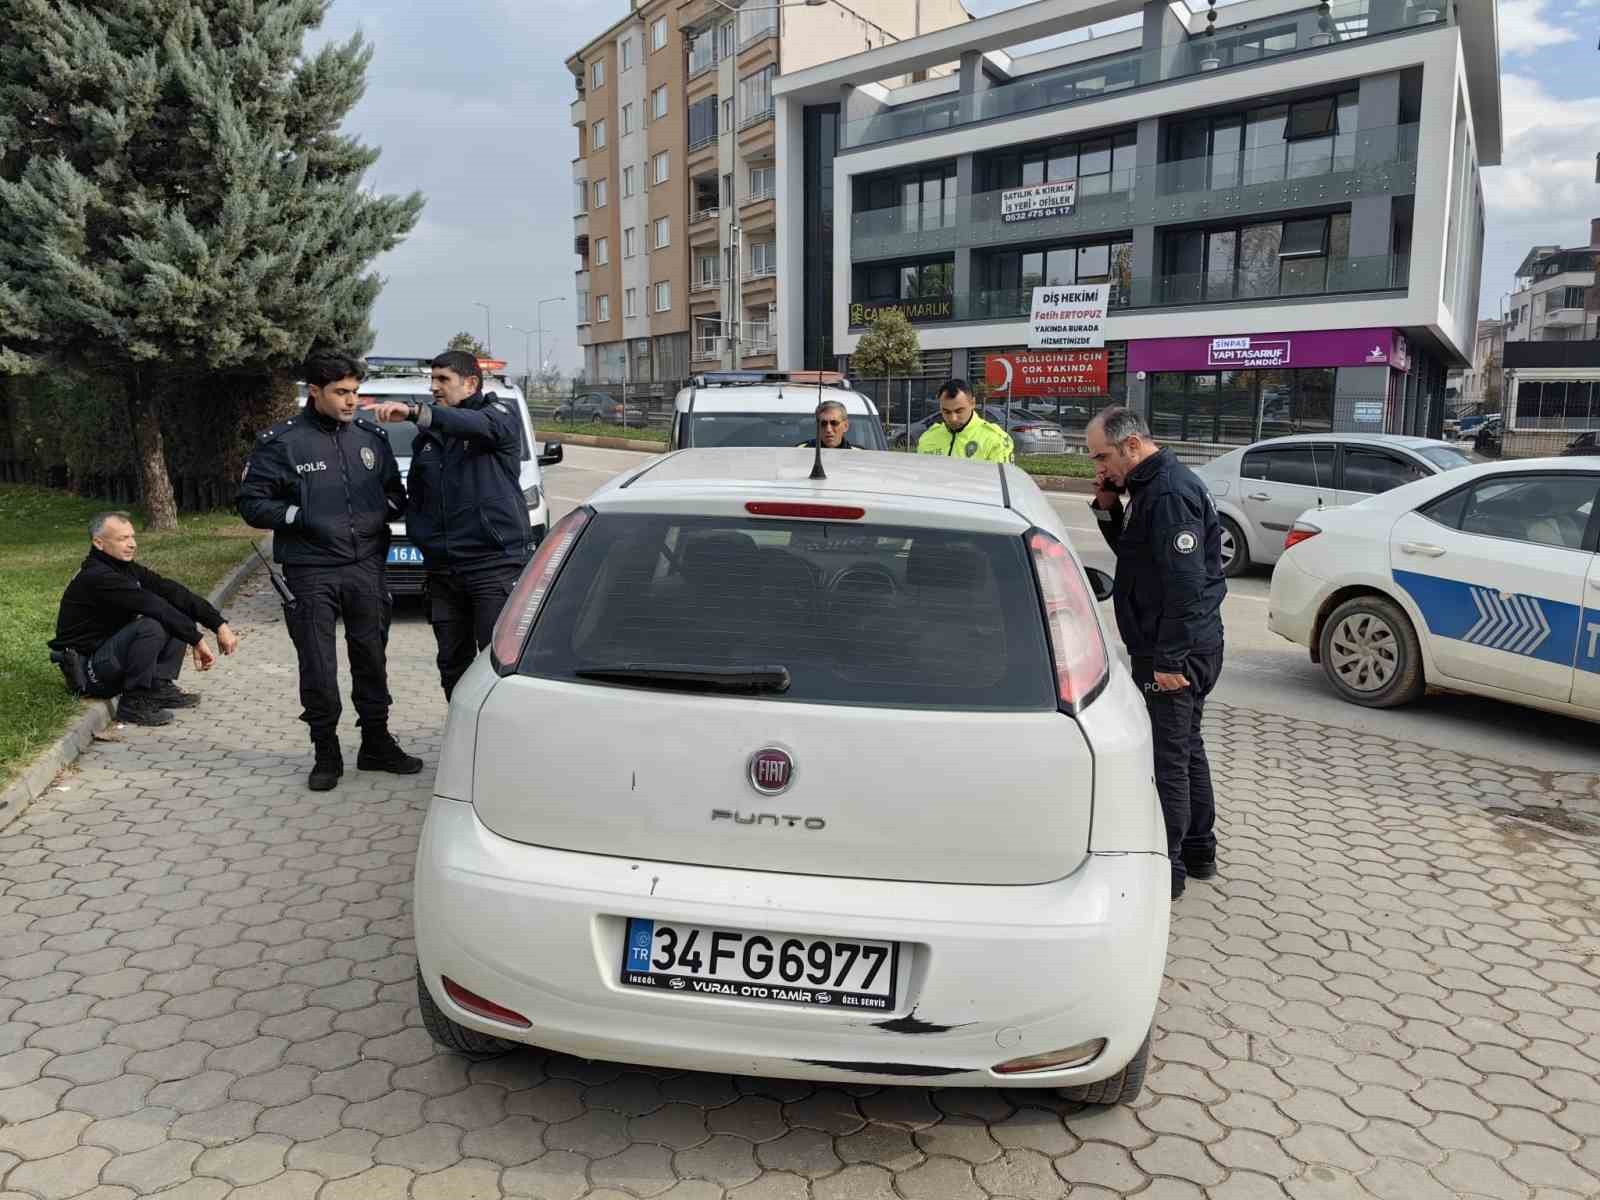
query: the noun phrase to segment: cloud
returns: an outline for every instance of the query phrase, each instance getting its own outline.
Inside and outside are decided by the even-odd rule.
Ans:
[[[1499,23],[1501,50],[1504,55],[1518,55],[1578,40],[1579,33],[1561,24],[1554,23],[1544,16],[1551,0],[1499,0]],[[1579,0],[1579,8],[1600,4],[1600,0]]]

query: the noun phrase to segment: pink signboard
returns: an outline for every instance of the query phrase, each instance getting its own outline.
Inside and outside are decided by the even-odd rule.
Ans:
[[[1392,327],[1137,340],[1128,343],[1127,360],[1129,371],[1166,372],[1378,365],[1404,371],[1410,367],[1406,338]]]

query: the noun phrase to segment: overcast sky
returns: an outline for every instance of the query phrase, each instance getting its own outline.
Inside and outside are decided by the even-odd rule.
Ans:
[[[458,329],[485,335],[484,302],[492,309],[491,348],[520,370],[527,339],[505,326],[535,327],[541,297],[565,298],[543,306],[545,356],[568,372],[579,362],[574,339],[571,160],[577,147],[568,112],[574,92],[564,59],[628,10],[627,0],[450,0],[448,8],[399,0],[336,0],[323,34],[342,39],[359,27],[376,46],[366,94],[347,127],[384,152],[368,181],[381,192],[423,191],[429,201],[415,233],[378,265],[389,281],[376,307],[377,354],[433,354]],[[1594,157],[1600,147],[1600,56],[1592,42],[1600,0],[1500,0],[1505,126],[1505,166],[1484,171],[1488,223],[1481,314],[1495,315],[1516,264],[1535,243],[1586,244],[1589,216],[1600,216],[1600,189],[1594,184]],[[968,0],[968,9],[980,15],[1017,6],[1019,0]]]

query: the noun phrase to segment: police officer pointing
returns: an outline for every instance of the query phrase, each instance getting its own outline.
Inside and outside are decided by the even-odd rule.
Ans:
[[[303,413],[261,434],[243,475],[238,500],[239,514],[253,527],[273,530],[273,550],[297,602],[287,607],[286,622],[298,656],[302,719],[309,726],[316,758],[307,785],[314,791],[336,787],[344,766],[337,731],[341,710],[337,673],[336,624],[342,617],[361,737],[357,768],[403,774],[420,772],[423,761],[404,752],[390,734],[387,723],[391,701],[386,674],[386,645],[391,602],[383,579],[390,521],[404,514],[407,496],[385,430],[357,415],[358,391],[366,370],[361,362],[341,354],[316,354],[303,367],[309,395]]]
[[[489,643],[497,617],[532,552],[531,524],[520,480],[523,445],[523,425],[515,406],[481,390],[481,370],[475,357],[463,351],[446,351],[431,361],[432,406],[393,400],[366,406],[379,421],[413,421],[418,426],[407,483],[410,497],[406,533],[423,554],[427,575],[428,615],[436,637],[441,684],[447,698],[480,649]]]
[[[1114,603],[1118,627],[1129,652],[1134,677],[1143,692],[1152,724],[1156,781],[1167,829],[1173,900],[1183,893],[1187,876],[1208,880],[1216,875],[1215,800],[1201,729],[1204,701],[1218,679],[1223,660],[1223,628],[1220,610],[1226,591],[1221,568],[1220,524],[1208,490],[1196,474],[1155,443],[1144,420],[1126,408],[1111,407],[1096,416],[1086,431],[1087,450],[1096,464],[1098,491],[1092,503],[1102,532],[1118,559]]]

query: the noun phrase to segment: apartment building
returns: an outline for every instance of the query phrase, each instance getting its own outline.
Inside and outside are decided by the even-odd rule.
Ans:
[[[1589,245],[1584,247],[1536,246],[1529,251],[1516,272],[1513,289],[1508,298],[1506,341],[1588,341],[1600,334],[1597,326],[1600,292],[1595,289],[1597,269],[1600,265],[1600,218],[1591,220]]]
[[[574,160],[577,335],[587,378],[594,383],[674,381],[702,369],[775,366],[778,348],[774,110],[771,85],[781,70],[803,70],[849,50],[874,48],[971,19],[957,0],[807,0],[783,6],[727,0],[631,0],[627,14],[566,61],[579,93],[570,108],[579,148]]]
[[[1502,131],[1495,0],[1246,0],[1208,13],[1164,0],[1042,0],[981,19],[784,76],[777,84],[780,361],[787,366],[844,364],[873,313],[898,307],[916,326],[924,352],[948,352],[953,372],[983,382],[999,358],[1035,340],[1034,289],[1083,287],[1105,296],[1060,394],[1028,402],[1071,427],[1114,400],[1140,409],[1164,439],[1233,444],[1276,433],[1334,429],[1437,433],[1442,425],[1446,371],[1472,361],[1485,222],[1478,167],[1499,163]],[[932,63],[957,61],[954,75],[893,86]],[[1007,52],[1048,38],[1057,42],[1035,53]]]
[[[1505,362],[1505,321],[1500,319],[1478,320],[1470,366],[1450,372],[1447,381],[1447,392],[1458,410],[1464,412],[1477,409],[1486,403],[1497,403],[1499,399],[1499,386]]]

